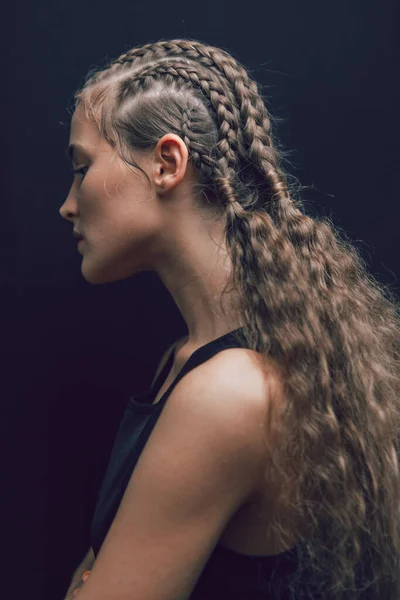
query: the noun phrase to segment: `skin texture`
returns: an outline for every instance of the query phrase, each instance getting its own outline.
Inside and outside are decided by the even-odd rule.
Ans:
[[[82,274],[88,282],[98,284],[121,280],[142,271],[155,271],[171,294],[187,325],[188,339],[181,353],[189,354],[198,347],[241,325],[231,307],[232,294],[228,291],[223,298],[226,315],[222,313],[219,304],[222,292],[232,268],[231,260],[224,241],[224,217],[217,219],[215,208],[204,202],[200,207],[192,188],[198,177],[188,157],[187,147],[179,136],[171,133],[162,136],[153,152],[133,154],[135,160],[147,173],[151,181],[151,187],[141,171],[128,167],[108,142],[99,133],[95,125],[86,119],[83,108],[78,105],[71,122],[70,143],[81,144],[86,149],[75,151],[73,168],[84,168],[84,172],[75,176],[67,197],[59,212],[85,238],[79,249],[82,256]]]

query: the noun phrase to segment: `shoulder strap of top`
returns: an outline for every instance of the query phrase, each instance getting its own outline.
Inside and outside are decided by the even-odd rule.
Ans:
[[[239,334],[243,328],[238,328],[223,335],[215,339],[200,347],[192,353],[164,395],[163,400],[170,394],[181,378],[192,369],[201,364],[222,350],[227,348],[238,347],[245,347],[245,343]],[[172,368],[173,359],[175,353],[171,351],[168,358],[151,388],[152,394],[157,394],[170,369]]]
[[[174,342],[164,353],[161,359],[152,383],[150,389],[156,388],[158,382],[163,379],[169,369],[172,365],[172,360],[178,347],[183,341],[187,336],[183,336]]]

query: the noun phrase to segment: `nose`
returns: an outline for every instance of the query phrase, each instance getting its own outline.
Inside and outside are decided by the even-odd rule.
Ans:
[[[64,203],[59,210],[59,213],[61,217],[67,220],[71,220],[72,215],[73,213],[65,207],[65,203]]]
[[[71,193],[69,193],[67,197],[61,206],[59,210],[59,213],[61,217],[67,220],[71,220],[71,216],[72,218],[76,213],[77,205],[76,201],[73,200]]]
[[[67,218],[67,215],[71,213],[68,213],[65,208],[65,201],[60,208],[59,211],[60,216],[63,218]]]

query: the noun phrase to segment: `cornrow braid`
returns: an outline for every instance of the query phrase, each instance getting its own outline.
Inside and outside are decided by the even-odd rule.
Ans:
[[[304,233],[305,228],[311,229],[310,234],[314,236],[319,234],[314,230],[315,223],[303,215],[300,209],[301,202],[297,200],[298,208],[293,198],[294,190],[288,184],[289,175],[279,167],[280,159],[284,157],[284,151],[275,149],[277,142],[273,140],[271,125],[272,118],[259,92],[257,83],[249,77],[243,65],[222,49],[204,45],[197,41],[176,40],[172,41],[163,41],[131,49],[111,63],[117,65],[130,64],[137,60],[148,58],[150,54],[156,59],[164,56],[175,56],[184,54],[185,58],[195,60],[206,67],[214,69],[228,81],[235,96],[239,110],[242,126],[239,131],[244,140],[244,149],[248,151],[252,164],[257,166],[268,184],[270,193],[266,195],[267,203],[265,207],[284,232],[300,242],[308,238]],[[246,213],[232,189],[220,174],[218,181],[223,196],[228,200],[231,221],[235,218],[245,218]],[[298,252],[307,252],[306,244],[303,244]],[[254,208],[251,203],[243,204],[244,208]]]
[[[156,61],[165,56],[174,56],[184,55],[186,59],[195,61],[208,69],[212,69],[227,80],[233,92],[239,111],[242,126],[239,130],[238,139],[238,147],[244,151],[248,151],[252,167],[259,170],[269,188],[270,193],[266,195],[268,199],[268,209],[282,226],[290,227],[291,218],[298,216],[299,211],[293,205],[287,182],[288,175],[280,169],[279,164],[285,153],[282,149],[278,152],[273,146],[278,144],[272,140],[271,117],[259,92],[257,83],[249,77],[247,72],[243,65],[222,49],[204,45],[197,41],[177,39],[172,41],[161,41],[131,49],[114,60],[109,64],[109,68],[115,70],[124,65],[137,64],[144,60]],[[231,215],[236,216],[245,214],[237,207]],[[236,197],[231,203],[238,202]],[[247,203],[246,208],[253,207]],[[228,195],[232,199],[232,192]]]
[[[194,164],[199,167],[204,164],[211,169],[207,172],[214,173],[213,177],[218,195],[226,205],[234,204],[241,207],[229,180],[234,178],[233,170],[233,166],[227,166],[229,162],[229,157],[222,157],[218,160],[209,155],[200,144],[196,143],[196,139],[191,129],[191,114],[189,109],[184,109],[182,116],[181,126],[182,136],[183,140],[191,152]],[[225,174],[231,169],[230,176]],[[229,153],[231,157],[232,153],[228,147]]]
[[[239,202],[234,188],[238,163],[238,139],[237,135],[239,127],[238,121],[231,109],[232,103],[228,97],[226,87],[216,80],[210,71],[181,58],[167,57],[155,64],[151,63],[137,66],[134,71],[124,73],[120,86],[119,97],[121,101],[127,96],[138,92],[147,78],[155,79],[166,76],[182,79],[193,87],[198,87],[213,109],[217,118],[219,137],[212,155],[200,144],[196,140],[191,130],[190,110],[184,109],[181,123],[183,139],[192,155],[197,166],[204,164],[214,173],[214,181],[217,193],[223,205],[235,204],[237,206]]]

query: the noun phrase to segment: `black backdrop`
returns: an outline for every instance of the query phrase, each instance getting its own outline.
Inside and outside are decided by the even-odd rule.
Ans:
[[[142,273],[130,279],[101,286],[87,284],[80,272],[81,257],[71,236],[71,226],[57,213],[70,187],[71,177],[64,151],[69,139],[68,112],[73,93],[91,68],[137,44],[178,37],[192,38],[225,48],[245,64],[267,91],[271,113],[283,119],[279,133],[286,148],[292,151],[293,174],[311,188],[305,195],[315,214],[327,214],[356,241],[376,278],[398,290],[400,201],[398,196],[399,134],[398,54],[396,0],[369,1],[365,0],[249,2],[239,5],[217,0],[197,2],[89,2],[42,0],[39,4],[25,1],[14,5],[6,17],[3,56],[2,182],[1,355],[3,390],[1,405],[2,442],[2,545],[5,555],[0,595],[4,598],[62,600],[72,572],[89,546],[89,525],[96,497],[127,396],[149,384],[156,364],[166,346],[187,330],[171,297],[153,273]]]

